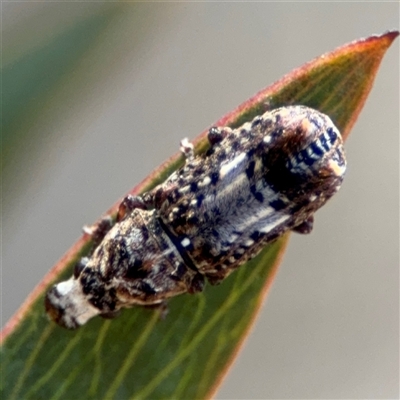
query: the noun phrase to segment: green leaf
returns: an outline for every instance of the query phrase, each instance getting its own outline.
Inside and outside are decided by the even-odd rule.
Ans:
[[[35,41],[23,51],[19,49],[24,46],[23,39],[28,42],[33,38],[12,38],[3,51],[2,74],[2,140],[0,144],[2,151],[2,165],[6,166],[11,157],[15,157],[15,152],[20,150],[27,141],[31,147],[36,141],[31,137],[29,128],[48,106],[48,102],[53,102],[55,93],[64,83],[65,77],[77,68],[79,64],[113,20],[116,15],[121,12],[119,7],[111,7],[108,5],[99,7],[96,12],[84,18],[77,18],[74,23],[62,25],[45,39],[40,38],[41,33],[31,27],[31,31],[36,33]],[[34,20],[36,24],[40,25],[42,16]]]
[[[43,280],[2,331],[2,398],[14,399],[103,398],[153,398],[208,398],[212,396],[245,338],[277,270],[288,236],[282,238],[265,249],[257,258],[238,269],[218,287],[207,286],[202,294],[178,296],[169,302],[170,312],[164,320],[160,319],[158,313],[140,308],[126,310],[123,315],[111,322],[96,318],[77,331],[67,331],[48,321],[43,308],[43,296],[50,284],[68,277],[76,260],[88,250],[91,238],[83,236]],[[261,92],[218,121],[216,125],[237,126],[270,108],[291,104],[305,104],[329,114],[346,138],[355,121],[370,90],[382,57],[393,40],[398,36],[398,31],[357,41],[329,53],[294,71]],[[157,184],[182,163],[182,157],[176,154],[130,193],[140,193]],[[196,139],[196,152],[204,151],[206,145],[205,132]],[[107,213],[115,215],[117,203]]]

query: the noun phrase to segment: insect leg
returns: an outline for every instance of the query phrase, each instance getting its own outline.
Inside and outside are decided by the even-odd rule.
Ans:
[[[180,145],[180,150],[185,157],[187,163],[193,160],[194,156],[194,148],[192,143],[186,138],[185,138],[181,140]]]
[[[188,289],[188,293],[193,294],[198,293],[204,290],[205,282],[204,276],[202,274],[198,273],[197,274],[193,276],[192,280]]]
[[[151,208],[154,201],[151,195],[147,193],[143,196],[139,196],[127,195],[120,203],[117,215],[117,222],[118,222],[124,219],[126,215],[129,215],[134,209],[138,209],[147,210]]]
[[[210,144],[212,146],[219,143],[232,131],[230,128],[226,127],[213,127],[209,129],[209,131],[207,137]]]
[[[91,253],[89,254],[91,255],[94,249],[97,247],[114,224],[112,218],[109,216],[103,216],[99,222],[91,226],[84,226],[83,228],[83,232],[91,236],[93,243],[93,248]]]
[[[299,233],[304,234],[308,234],[313,230],[314,216],[312,215],[307,218],[307,219],[297,226],[293,228],[293,231]]]

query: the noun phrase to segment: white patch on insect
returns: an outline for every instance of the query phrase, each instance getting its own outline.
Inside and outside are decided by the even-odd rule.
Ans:
[[[270,143],[272,139],[270,135],[268,135],[264,137],[263,140],[264,143],[268,144]]]
[[[241,153],[235,158],[231,161],[221,167],[219,174],[220,179],[222,179],[230,173],[234,169],[239,167],[241,163],[245,160],[247,156],[245,153]]]
[[[167,248],[169,249],[165,249],[162,254],[163,256],[167,256],[173,252],[173,249],[171,248]]]
[[[230,181],[225,185],[223,189],[218,191],[215,197],[215,200],[223,199],[228,195],[236,190],[236,188],[242,186],[244,182],[248,181],[247,176],[243,173],[238,175],[237,175],[234,179]],[[215,201],[211,198],[207,197],[207,200]]]
[[[198,187],[203,187],[209,185],[211,182],[211,178],[208,176],[207,176],[203,179],[204,180],[198,183]]]
[[[185,194],[189,192],[190,192],[191,188],[190,190],[190,186],[184,186],[183,188],[179,189],[179,191],[181,194]]]
[[[335,174],[338,177],[343,175],[346,169],[346,167],[343,163],[343,165],[341,165],[335,160],[331,159],[330,161],[329,159],[329,167]]]
[[[317,148],[318,148],[322,155],[323,154],[324,154],[326,150],[324,149],[320,140],[319,139],[314,142],[314,143]]]
[[[181,241],[181,245],[184,247],[188,247],[190,244],[190,240],[187,238],[186,238]]]
[[[306,150],[307,156],[312,159],[317,160],[319,159],[319,156],[313,152],[311,148],[309,147],[307,147]]]
[[[258,225],[261,221],[276,213],[275,209],[269,206],[264,208],[259,212],[245,219],[243,223],[237,226],[236,230],[240,232],[243,232],[254,226]]]
[[[71,290],[73,287],[73,282],[71,278],[70,280],[62,282],[56,285],[57,289],[57,290],[60,295],[63,296],[67,295]]]
[[[185,138],[181,140],[180,145],[180,151],[185,155],[191,157],[192,155],[194,146],[193,145],[191,142],[189,142],[188,138]]]
[[[227,154],[228,154],[232,151],[232,147],[230,146],[226,146],[224,149]]]
[[[239,237],[239,235],[234,233],[230,236],[229,237],[229,243],[234,243]]]
[[[264,181],[263,183],[262,179],[261,179],[257,181],[256,186],[256,191],[258,192],[262,192],[262,191],[264,188]]]
[[[275,219],[264,226],[260,229],[260,232],[265,233],[271,232],[274,229],[280,225],[281,225],[290,218],[290,215],[283,215],[276,219]]]
[[[85,302],[85,306],[81,307],[81,311],[78,315],[76,319],[76,320],[80,326],[84,324],[90,319],[99,314],[99,310],[86,301]]]

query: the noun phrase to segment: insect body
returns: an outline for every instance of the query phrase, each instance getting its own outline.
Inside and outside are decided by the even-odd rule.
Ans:
[[[186,163],[162,184],[138,197],[127,196],[120,205],[117,221],[114,226],[99,227],[95,233],[99,237],[98,244],[89,258],[84,258],[77,264],[73,277],[52,287],[46,297],[46,311],[59,324],[68,328],[76,328],[95,315],[110,316],[123,307],[161,305],[170,297],[186,292],[193,293],[203,290],[205,279],[214,284],[219,283],[238,267],[259,253],[266,244],[275,240],[289,229],[308,234],[312,229],[313,215],[340,187],[346,168],[346,164],[340,133],[327,116],[305,106],[289,106],[267,112],[238,128],[214,127],[208,133],[210,148],[204,155],[194,157],[192,145],[183,140],[181,150],[186,156]]]

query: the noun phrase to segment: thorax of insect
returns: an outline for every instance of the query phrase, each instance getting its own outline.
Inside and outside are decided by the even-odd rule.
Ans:
[[[289,230],[308,233],[312,230],[314,213],[340,188],[346,167],[341,135],[328,116],[304,106],[289,106],[270,111],[235,129],[224,127],[213,127],[208,132],[209,149],[205,154],[194,156],[192,145],[186,140],[182,141],[181,150],[186,156],[186,164],[170,176],[165,182],[141,196],[127,196],[120,205],[117,221],[114,225],[105,221],[93,232],[97,243],[92,254],[78,263],[71,279],[53,286],[46,296],[46,310],[57,323],[68,328],[76,328],[95,315],[111,316],[123,307],[163,305],[166,299],[181,293],[195,293],[203,289],[205,279],[214,284],[219,283],[238,267],[259,253],[266,244],[275,240]]]

